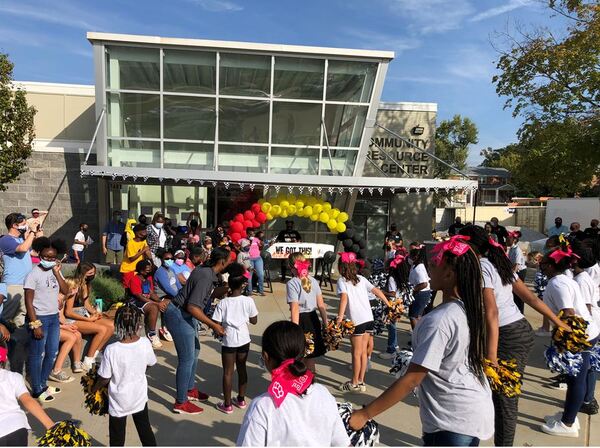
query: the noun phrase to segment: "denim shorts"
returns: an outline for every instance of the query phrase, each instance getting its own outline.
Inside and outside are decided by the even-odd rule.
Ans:
[[[413,303],[409,307],[409,318],[417,319],[421,317],[425,309],[429,303],[431,299],[432,293],[430,289],[426,291],[420,291],[414,294],[414,299]]]

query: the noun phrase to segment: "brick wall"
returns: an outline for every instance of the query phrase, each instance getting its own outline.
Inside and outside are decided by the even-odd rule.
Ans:
[[[80,177],[80,166],[85,156],[81,154],[63,153],[34,152],[28,162],[28,171],[22,175],[19,180],[9,185],[7,191],[0,193],[0,214],[2,218],[0,234],[5,232],[4,217],[11,212],[19,212],[29,217],[32,207],[47,211],[50,206],[50,213],[44,225],[45,235],[64,239],[70,246],[81,222],[89,223],[90,235],[97,243],[90,247],[88,260],[97,262],[100,251],[98,226],[97,179]],[[96,163],[92,154],[89,163]]]

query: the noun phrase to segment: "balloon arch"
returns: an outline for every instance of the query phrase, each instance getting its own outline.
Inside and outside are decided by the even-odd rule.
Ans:
[[[352,227],[348,213],[332,206],[330,202],[326,201],[319,197],[303,195],[297,196],[291,194],[287,195],[282,193],[274,197],[261,199],[251,205],[249,209],[236,215],[229,223],[229,235],[234,242],[246,237],[248,229],[256,228],[268,221],[278,218],[286,218],[294,216],[309,219],[314,222],[318,221],[326,225],[330,232],[337,234],[337,239],[342,242],[344,250],[355,252],[359,258],[366,259],[367,255],[366,248],[366,242],[363,237],[357,234]]]

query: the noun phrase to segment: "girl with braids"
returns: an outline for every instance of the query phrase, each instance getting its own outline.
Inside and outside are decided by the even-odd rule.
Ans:
[[[217,404],[215,408],[226,414],[232,414],[234,405],[240,409],[245,409],[247,405],[245,399],[248,378],[246,366],[251,340],[248,328],[248,323],[256,325],[258,321],[258,311],[252,298],[244,295],[248,285],[251,273],[240,264],[236,263],[228,266],[228,286],[230,290],[230,296],[219,301],[212,316],[213,320],[221,325],[226,330],[222,340],[221,355],[223,370],[223,391],[224,401]],[[233,373],[237,368],[238,378],[238,395],[234,401],[231,396],[232,392]]]
[[[426,267],[426,250],[424,244],[412,243],[409,255],[412,262],[409,275],[409,282],[413,287],[414,301],[409,307],[409,315],[411,326],[414,330],[416,324],[423,314],[431,299],[432,293],[429,283],[429,276]]]
[[[365,278],[358,274],[357,256],[352,252],[343,252],[340,257],[338,264],[338,270],[340,274],[337,284],[337,294],[341,297],[337,319],[338,325],[342,321],[347,310],[349,319],[353,321],[355,329],[351,337],[352,355],[352,368],[353,372],[352,379],[340,385],[338,390],[352,392],[366,392],[366,386],[364,382],[368,361],[369,344],[374,326],[374,319],[369,300],[369,293],[373,294],[388,306],[392,305],[382,291],[374,286]]]
[[[566,327],[546,305],[536,296],[529,289],[518,277],[502,246],[489,238],[484,229],[479,226],[470,225],[461,229],[459,233],[466,238],[480,259],[483,282],[483,298],[485,306],[485,319],[488,335],[486,356],[493,363],[497,363],[498,358],[505,360],[515,359],[518,371],[523,374],[534,340],[533,329],[518,308],[513,297],[513,293],[530,306],[558,326]],[[512,446],[515,434],[518,410],[518,396],[509,398],[500,393],[494,392],[493,399],[495,410],[495,433],[494,440],[496,446]]]
[[[549,278],[548,284],[544,293],[544,301],[556,313],[562,312],[566,315],[578,315],[588,322],[587,331],[588,336],[587,340],[594,346],[599,339],[600,329],[592,317],[587,307],[578,284],[565,274],[573,264],[577,257],[565,241],[560,247],[545,255],[541,263],[542,270]],[[567,377],[567,391],[563,411],[545,418],[546,422],[540,427],[543,432],[552,435],[568,437],[579,437],[579,423],[577,419],[577,412],[587,410],[582,408],[586,399],[590,402],[593,397],[595,384],[595,374],[590,365],[590,351],[582,351],[582,367],[577,375]]]
[[[127,416],[131,415],[137,430],[142,446],[156,446],[156,440],[149,422],[148,409],[148,388],[146,374],[147,367],[153,366],[157,361],[149,339],[138,335],[143,325],[144,320],[143,313],[133,304],[126,304],[119,308],[115,316],[115,335],[118,341],[108,345],[104,351],[102,361],[98,370],[98,380],[94,387],[96,391],[108,385],[109,409],[109,446],[124,446],[125,440]]]
[[[255,398],[250,405],[243,421],[237,441],[237,446],[350,446],[350,441],[338,412],[336,400],[322,384],[314,384],[314,375],[302,360],[305,352],[305,337],[303,331],[297,324],[287,321],[278,321],[268,326],[262,337],[262,356],[266,368],[271,374],[272,380],[267,392]]]
[[[326,351],[321,328],[326,326],[328,321],[327,314],[327,308],[324,302],[321,290],[317,281],[309,273],[310,263],[300,252],[290,254],[288,259],[292,277],[286,284],[286,291],[287,303],[289,304],[291,316],[290,320],[300,326],[305,334],[309,332],[313,334],[314,349],[312,353],[305,358],[305,362],[308,368],[314,373],[316,373],[316,358],[324,355]],[[318,309],[323,324],[322,325],[317,314]]]
[[[382,394],[364,408],[353,413],[350,422],[351,429],[359,430],[371,419],[390,408],[410,394],[417,386],[424,446],[477,446],[480,440],[490,439],[494,431],[491,392],[483,371],[486,332],[485,328],[480,266],[477,256],[467,243],[458,236],[435,246],[430,264],[430,280],[432,288],[442,293],[442,303],[420,319],[413,332],[412,343],[414,353],[406,374],[396,381]]]
[[[64,315],[66,319],[72,320],[78,331],[85,336],[92,335],[92,340],[88,345],[88,349],[83,361],[82,368],[89,371],[92,368],[99,353],[107,343],[114,333],[114,325],[112,320],[105,317],[100,313],[96,309],[91,302],[90,296],[91,290],[91,284],[96,274],[96,267],[91,263],[84,261],[78,265],[75,274],[75,280],[77,288],[76,294],[72,294],[65,296],[64,309]]]

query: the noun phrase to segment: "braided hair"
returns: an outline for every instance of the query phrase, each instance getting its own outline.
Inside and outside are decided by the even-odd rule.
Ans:
[[[468,225],[459,230],[459,234],[470,238],[468,242],[474,250],[476,254],[487,258],[496,269],[499,275],[503,285],[511,285],[515,280],[513,267],[503,248],[492,245],[488,236],[484,229],[480,226],[474,225]]]
[[[393,278],[395,282],[398,289],[401,290],[403,287],[408,285],[409,281],[410,266],[405,258],[401,263],[397,264],[396,267],[389,266],[389,277],[387,281],[389,285],[389,278]],[[389,263],[391,264],[391,260]]]
[[[138,307],[131,303],[126,303],[117,310],[114,321],[115,334],[119,340],[136,336],[143,323],[144,316],[142,311]]]

